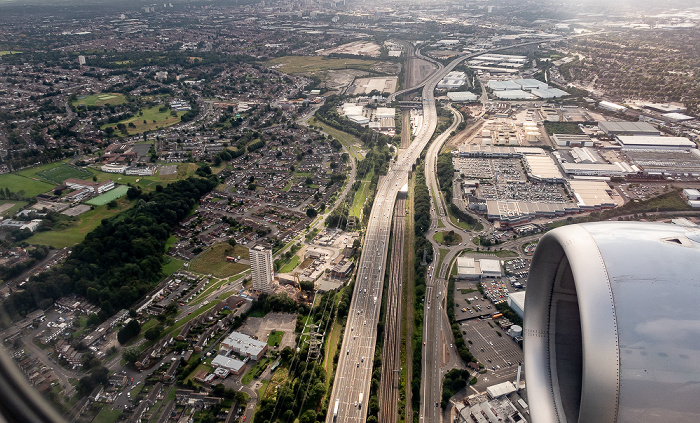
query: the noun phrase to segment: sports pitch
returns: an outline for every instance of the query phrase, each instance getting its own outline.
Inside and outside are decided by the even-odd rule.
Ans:
[[[39,194],[49,191],[54,188],[54,185],[45,182],[14,174],[8,173],[6,174],[0,175],[0,187],[9,189],[12,193],[21,193],[22,196],[27,197],[33,197]]]
[[[94,205],[102,205],[106,204],[123,196],[128,192],[129,187],[125,185],[121,185],[105,193],[90,200],[86,201],[87,204]]]
[[[101,93],[85,96],[81,96],[76,100],[71,103],[75,106],[81,105],[90,106],[100,106],[104,105],[108,103],[112,105],[117,105],[122,104],[126,102],[126,98],[124,94],[118,93]]]
[[[89,171],[64,164],[64,165],[51,168],[35,173],[39,178],[55,184],[61,184],[67,179],[73,178],[82,179],[91,178],[93,174]]]

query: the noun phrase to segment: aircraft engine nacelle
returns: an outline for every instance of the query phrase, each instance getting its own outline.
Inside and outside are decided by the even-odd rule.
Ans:
[[[529,406],[533,423],[606,423],[700,422],[700,229],[668,224],[629,222],[602,222],[561,227],[548,233],[539,242],[532,261],[525,300],[524,337],[525,372]]]

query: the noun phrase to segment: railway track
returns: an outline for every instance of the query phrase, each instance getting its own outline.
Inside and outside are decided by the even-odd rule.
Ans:
[[[380,404],[379,423],[395,423],[398,419],[398,406],[401,363],[400,358],[401,336],[401,319],[403,271],[403,258],[404,254],[406,203],[406,199],[397,199],[394,213],[394,227],[389,282],[387,290],[386,321],[384,328],[384,334],[380,385],[379,390],[379,400]]]

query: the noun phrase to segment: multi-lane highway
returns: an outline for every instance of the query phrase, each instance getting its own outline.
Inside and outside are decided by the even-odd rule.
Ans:
[[[354,291],[341,348],[339,361],[329,404],[326,422],[365,422],[367,413],[366,408],[368,399],[376,340],[376,330],[382,297],[382,290],[392,215],[398,191],[407,182],[409,173],[430,140],[437,126],[437,114],[434,102],[434,91],[438,82],[463,60],[489,52],[485,51],[459,57],[443,68],[437,71],[422,83],[423,120],[414,140],[408,148],[400,151],[398,158],[389,168],[387,175],[380,179],[369,219],[357,273]],[[441,292],[426,294],[426,299],[445,296],[444,288]],[[422,398],[422,404],[435,399],[435,392],[423,393],[431,398]],[[424,350],[424,373],[426,368],[440,363],[426,362]],[[444,305],[435,312],[441,316],[445,315]],[[435,420],[424,417],[424,421],[440,422],[439,412]],[[541,40],[516,45],[511,47],[541,42]],[[489,51],[497,51],[509,47],[503,47]],[[434,381],[438,375],[434,374],[430,379]],[[425,415],[425,404],[420,407]],[[440,350],[432,353],[439,354]]]
[[[364,422],[366,418],[366,406],[368,398],[376,339],[376,330],[381,302],[383,281],[392,215],[397,194],[401,187],[407,183],[409,173],[429,141],[437,125],[437,114],[435,109],[433,92],[436,84],[448,71],[443,70],[436,73],[426,80],[423,90],[423,122],[417,133],[413,143],[406,149],[401,151],[397,159],[390,167],[386,176],[380,180],[367,226],[361,257],[359,261],[353,297],[342,343],[339,361],[328,410],[326,422]]]

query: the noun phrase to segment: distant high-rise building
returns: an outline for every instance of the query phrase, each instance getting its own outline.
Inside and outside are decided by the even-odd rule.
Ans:
[[[85,56],[81,55],[79,55],[78,58],[79,65],[85,65],[86,61],[86,60]]]
[[[257,245],[254,247],[249,249],[253,287],[253,290],[268,293],[272,292],[273,267],[272,252],[269,248],[266,248],[261,245]]]

